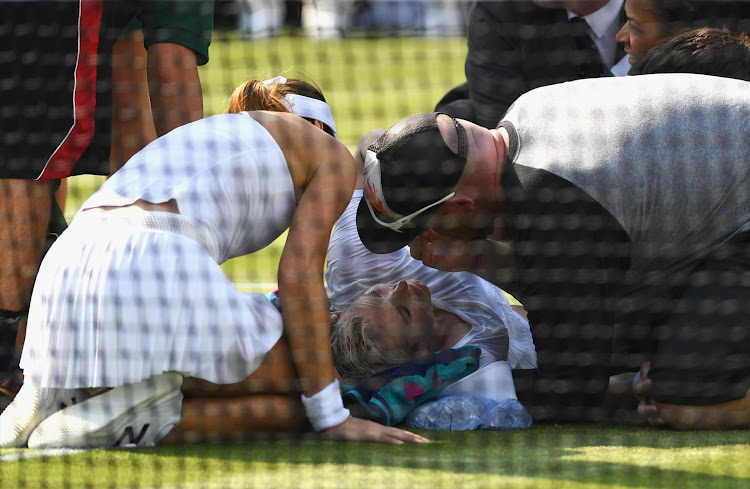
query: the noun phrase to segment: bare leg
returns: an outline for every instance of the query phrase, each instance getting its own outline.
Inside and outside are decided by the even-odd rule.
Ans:
[[[112,143],[110,158],[110,175],[115,172],[124,165],[126,161],[147,144],[154,140],[156,136],[149,98],[147,72],[147,53],[143,43],[143,33],[139,30],[124,34],[113,46],[113,56]]]
[[[658,416],[664,424],[678,430],[721,430],[744,429],[750,428],[750,389],[747,395],[741,399],[720,404],[707,406],[695,406],[673,405],[651,402],[658,410]]]
[[[183,384],[184,399],[181,420],[161,443],[193,443],[241,440],[261,435],[308,431],[311,429],[300,399],[301,392],[286,341],[283,337],[267,355],[260,367],[250,376],[242,382],[228,385],[217,385],[197,378],[187,378]]]
[[[750,387],[744,397],[736,400],[718,404],[702,406],[681,405],[661,403],[649,399],[648,395],[653,383],[648,377],[649,363],[642,365],[640,379],[634,390],[640,401],[637,410],[640,415],[648,419],[649,423],[655,426],[667,426],[679,430],[719,430],[742,429],[750,428]]]
[[[241,397],[225,398],[214,397],[210,398],[188,398],[183,401],[181,420],[159,444],[174,444],[240,441],[264,435],[290,433],[298,433],[311,430],[299,397],[271,394],[252,394]]]
[[[299,398],[302,392],[299,386],[297,373],[292,363],[291,354],[283,336],[266,356],[259,368],[243,381],[235,384],[219,385],[203,380],[195,378],[186,378],[183,384],[182,389],[185,398],[230,397],[240,397],[255,394],[280,394]]]
[[[42,181],[11,179],[2,179],[0,183],[0,244],[0,279],[3,285],[0,289],[0,309],[15,311],[23,309],[27,304],[40,262],[48,227],[52,197],[53,181]]]
[[[16,347],[21,348],[24,340],[26,316],[22,316],[18,322],[13,319],[27,306],[41,260],[50,219],[54,182],[16,179],[0,179],[0,285],[0,308],[4,313],[0,318],[0,327],[5,328],[0,334],[2,341],[0,345],[0,381],[5,381],[10,372],[9,367],[14,361]],[[12,393],[16,391],[19,379],[6,385],[6,393]]]

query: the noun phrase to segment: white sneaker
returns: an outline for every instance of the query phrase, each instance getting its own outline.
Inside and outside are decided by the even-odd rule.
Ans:
[[[48,417],[66,407],[72,406],[88,399],[90,395],[86,389],[72,389],[38,388],[25,383],[12,402],[5,409],[0,416],[0,447],[26,447],[28,439],[33,430]]]
[[[183,378],[181,374],[173,372],[163,373],[136,384],[128,384],[116,387],[106,393],[95,396],[86,401],[62,410],[49,417],[36,428],[28,439],[29,448],[103,448],[133,446],[153,446],[168,433],[180,419],[183,396],[181,390]]]

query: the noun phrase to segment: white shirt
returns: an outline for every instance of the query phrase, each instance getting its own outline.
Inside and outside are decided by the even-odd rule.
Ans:
[[[581,17],[586,20],[589,27],[589,34],[600,52],[603,61],[607,68],[611,68],[618,60],[615,59],[617,47],[616,35],[620,28],[619,21],[624,0],[610,0],[607,4],[598,10],[590,14],[584,16],[580,16],[568,10],[568,18]]]

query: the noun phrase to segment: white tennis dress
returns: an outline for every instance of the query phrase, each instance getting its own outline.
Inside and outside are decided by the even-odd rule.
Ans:
[[[86,201],[70,226],[53,245],[43,261],[33,294],[22,362],[26,383],[40,387],[66,388],[115,386],[137,382],[171,370],[219,383],[239,382],[255,370],[282,334],[282,316],[262,294],[238,292],[219,266],[225,260],[263,249],[288,228],[296,206],[293,183],[283,152],[270,134],[246,113],[215,115],[174,130],[145,147]],[[131,204],[140,199],[158,204],[175,198],[181,214],[144,211],[136,207],[104,211],[93,208]]]

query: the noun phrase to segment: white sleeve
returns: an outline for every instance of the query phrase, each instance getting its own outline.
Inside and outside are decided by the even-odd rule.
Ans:
[[[403,279],[403,263],[407,260],[417,262],[410,256],[407,247],[390,254],[375,254],[369,251],[360,240],[356,227],[356,212],[363,193],[361,189],[355,191],[347,208],[335,224],[329,244],[325,276],[328,296],[333,306],[339,309],[345,309],[372,286],[381,283],[390,283]]]

